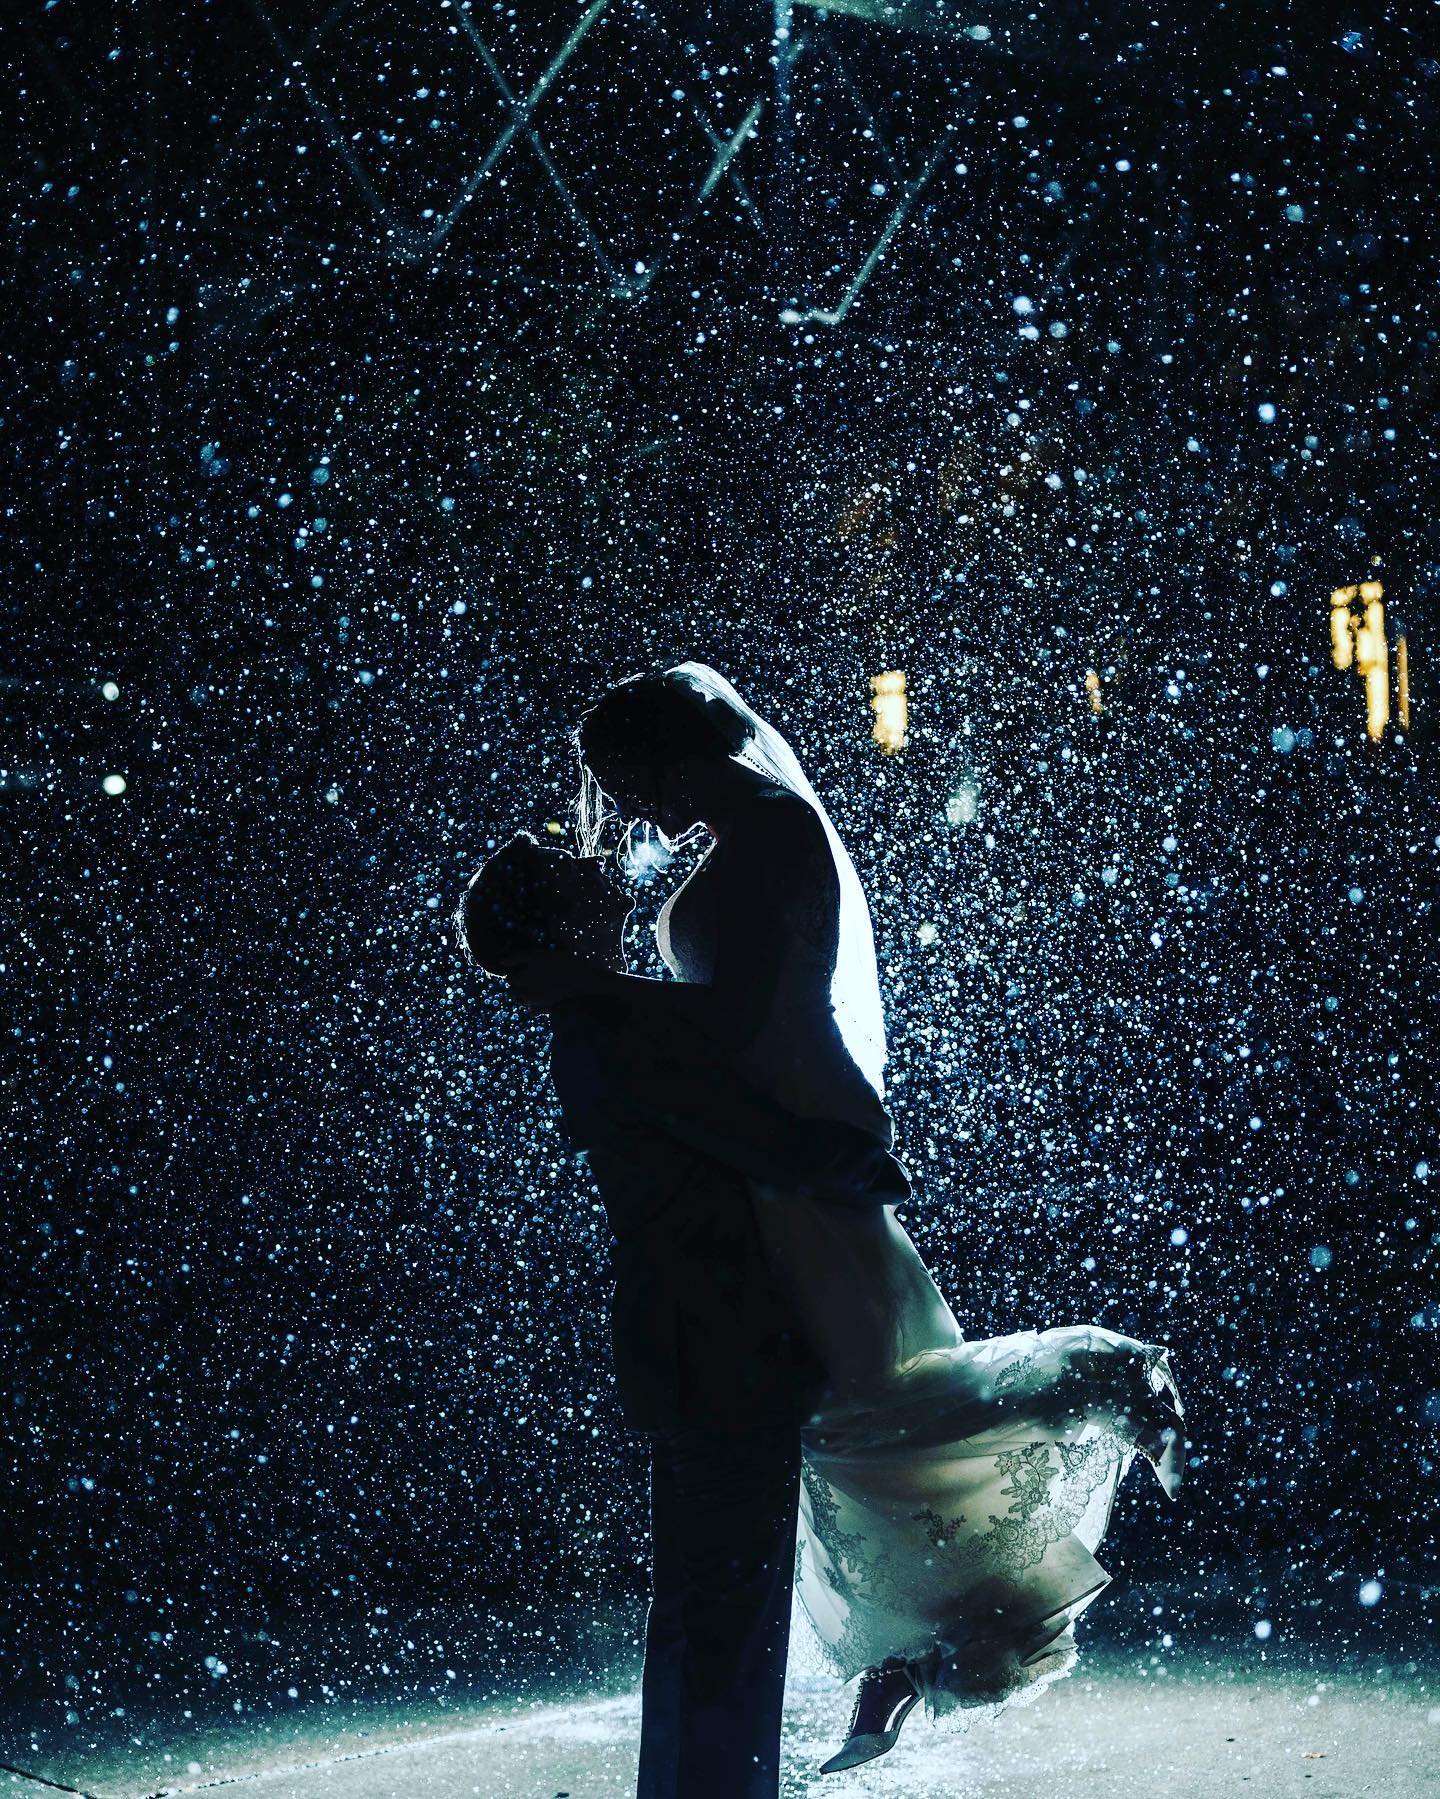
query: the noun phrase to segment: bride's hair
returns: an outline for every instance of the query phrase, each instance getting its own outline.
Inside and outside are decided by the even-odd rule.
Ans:
[[[481,865],[468,884],[452,917],[458,945],[467,960],[491,974],[502,974],[505,964],[516,957],[558,947],[550,925],[553,891],[550,879],[554,854],[529,833],[520,832]]]
[[[753,735],[748,720],[722,697],[705,688],[681,667],[629,677],[616,684],[583,716],[573,735],[580,766],[580,789],[577,801],[577,836],[582,854],[596,854],[605,817],[603,788],[594,771],[622,763],[656,771],[688,760],[729,759],[740,756]]]

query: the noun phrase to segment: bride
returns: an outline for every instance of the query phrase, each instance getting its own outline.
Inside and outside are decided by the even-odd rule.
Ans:
[[[1085,1324],[969,1342],[890,1205],[857,1208],[752,1179],[751,1194],[766,1251],[828,1383],[805,1429],[796,1593],[835,1672],[861,1678],[846,1741],[821,1772],[847,1769],[890,1750],[908,1713],[921,1701],[932,1719],[1006,1701],[1068,1673],[1076,1658],[1072,1624],[1109,1579],[1095,1555],[1119,1484],[1138,1450],[1173,1497],[1184,1465],[1181,1408],[1166,1349]],[[647,820],[672,839],[703,820],[713,840],[702,862],[662,910],[658,946],[676,982],[626,980],[632,1017],[662,1045],[680,1031],[711,1041],[743,1077],[796,1116],[860,1127],[888,1147],[893,1133],[883,1099],[885,1036],[870,916],[853,864],[789,745],[712,669],[694,662],[618,684],[584,719],[576,734],[582,768],[580,838],[593,854],[610,819]],[[527,973],[531,1001],[586,992],[596,971],[579,962],[550,957]]]

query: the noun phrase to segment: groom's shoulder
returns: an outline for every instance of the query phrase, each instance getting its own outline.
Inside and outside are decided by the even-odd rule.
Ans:
[[[555,1007],[550,1016],[552,1030],[550,1051],[552,1076],[558,1088],[583,1080],[594,1082],[608,1060],[608,1036],[598,1012],[581,1000],[569,1000]]]
[[[758,788],[735,822],[734,836],[740,864],[752,871],[766,870],[787,888],[827,880],[834,865],[824,824],[814,808],[800,795],[779,787]]]
[[[753,834],[804,840],[812,839],[824,841],[824,826],[814,808],[799,794],[778,785],[756,788],[735,818],[736,826]]]

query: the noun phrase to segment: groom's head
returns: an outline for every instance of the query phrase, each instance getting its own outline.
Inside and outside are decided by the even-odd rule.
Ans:
[[[614,967],[619,963],[623,925],[633,903],[623,886],[602,859],[573,856],[560,848],[543,844],[528,833],[520,833],[481,866],[468,885],[454,916],[459,946],[488,973],[503,974],[509,964],[526,957],[549,952],[563,952]]]

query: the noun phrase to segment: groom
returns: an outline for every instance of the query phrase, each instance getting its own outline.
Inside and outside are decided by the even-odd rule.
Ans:
[[[825,1377],[796,1330],[765,1261],[746,1182],[750,1179],[848,1204],[897,1204],[909,1195],[904,1171],[875,1139],[849,1126],[794,1117],[737,1080],[716,1050],[678,1042],[662,1054],[633,1030],[615,1002],[571,1000],[553,1007],[552,1077],[571,1141],[591,1169],[616,1239],[612,1339],[617,1386],[626,1421],[652,1438],[652,1598],[646,1626],[638,1799],[775,1799],[797,1522],[801,1426],[813,1410]],[[617,969],[629,899],[598,860],[572,857],[521,834],[486,863],[471,882],[456,916],[462,944],[482,967],[499,974],[522,959],[557,949]]]

